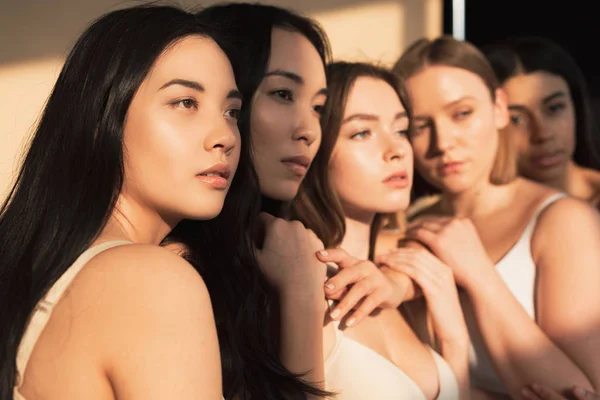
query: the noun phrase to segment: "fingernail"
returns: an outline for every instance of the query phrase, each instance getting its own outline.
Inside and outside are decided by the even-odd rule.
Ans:
[[[324,256],[327,256],[328,254],[328,252],[326,250],[323,250],[319,251],[320,254]]]
[[[521,392],[524,397],[531,398],[533,394],[529,389],[525,388],[521,390],[523,391]]]
[[[330,283],[326,283],[325,286],[326,289],[331,291],[332,290],[336,287],[334,285]]]
[[[532,384],[531,386],[534,391],[540,391],[541,389],[541,387],[537,384]]]
[[[348,326],[348,327],[353,325],[356,319],[353,317],[351,318],[348,320],[347,319],[346,326]]]
[[[330,315],[331,318],[334,319],[335,319],[340,315],[341,311],[339,309],[335,309]]]

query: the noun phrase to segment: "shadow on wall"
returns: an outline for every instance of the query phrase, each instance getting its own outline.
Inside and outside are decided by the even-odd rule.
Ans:
[[[0,8],[0,64],[20,62],[41,58],[64,57],[79,35],[95,18],[109,11],[134,5],[148,3],[144,1],[87,0],[2,0]],[[296,9],[301,12],[306,13],[325,11],[337,7],[368,3],[368,0],[281,0],[277,1],[266,2]],[[217,1],[187,0],[163,1],[157,4],[171,4],[180,5],[187,8],[194,7],[201,7],[215,3]]]

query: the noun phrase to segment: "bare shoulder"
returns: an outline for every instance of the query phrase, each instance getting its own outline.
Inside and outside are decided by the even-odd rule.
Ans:
[[[141,290],[146,286],[174,284],[181,285],[185,287],[204,288],[204,284],[201,277],[189,262],[179,256],[177,252],[183,250],[181,246],[162,247],[154,245],[136,244],[115,247],[104,251],[90,260],[82,272],[82,280],[87,275],[94,275],[99,274],[113,280],[116,285],[129,279],[137,281],[143,281],[144,285],[139,285]]]
[[[573,197],[567,196],[554,202],[544,209],[539,215],[534,233],[532,239],[532,251],[537,254],[543,249],[547,249],[552,247],[563,248],[569,247],[569,251],[576,251],[590,246],[594,246],[600,238],[600,214],[587,202]]]
[[[212,316],[212,308],[207,288],[203,280],[191,264],[173,252],[155,245],[130,244],[110,248],[93,257],[82,269],[69,287],[59,305],[77,322],[91,326],[107,323],[121,331],[134,330],[133,324],[145,324],[144,318],[153,318],[166,321],[193,315]],[[121,325],[111,323],[121,319]]]
[[[63,384],[70,374],[84,370],[95,371],[90,376],[107,378],[117,397],[150,399],[167,398],[176,392],[178,398],[194,398],[189,394],[213,393],[215,398],[220,397],[220,374],[218,344],[210,297],[202,278],[187,261],[166,249],[152,245],[130,244],[108,249],[93,257],[80,271],[56,306],[33,354],[32,365],[37,365],[43,376],[54,366],[56,371],[67,371],[56,376],[56,381]]]

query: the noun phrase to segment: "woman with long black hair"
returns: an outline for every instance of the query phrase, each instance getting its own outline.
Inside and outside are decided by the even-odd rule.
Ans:
[[[202,278],[189,263],[158,245],[182,219],[207,220],[220,214],[229,188],[231,198],[246,192],[244,181],[234,176],[242,148],[237,122],[241,99],[228,58],[213,39],[211,30],[193,15],[172,7],[137,7],[111,12],[93,23],[82,35],[68,57],[41,117],[14,185],[0,212],[0,399],[49,398],[72,399],[216,399],[221,397],[221,372],[216,333],[210,299]],[[239,207],[223,209],[222,218],[234,232],[243,221],[244,210],[252,208],[253,199],[228,199]],[[206,268],[226,268],[219,260],[206,251]],[[196,234],[210,237],[210,227],[199,222]]]

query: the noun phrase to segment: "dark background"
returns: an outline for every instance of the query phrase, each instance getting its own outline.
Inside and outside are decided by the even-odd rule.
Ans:
[[[466,0],[465,39],[479,47],[511,36],[520,35],[531,35],[547,37],[559,43],[575,58],[587,79],[593,97],[600,98],[600,59],[599,55],[600,47],[600,12],[594,10],[600,5],[599,0],[578,0],[564,1],[542,0]],[[444,33],[452,34],[452,0],[444,0]]]

